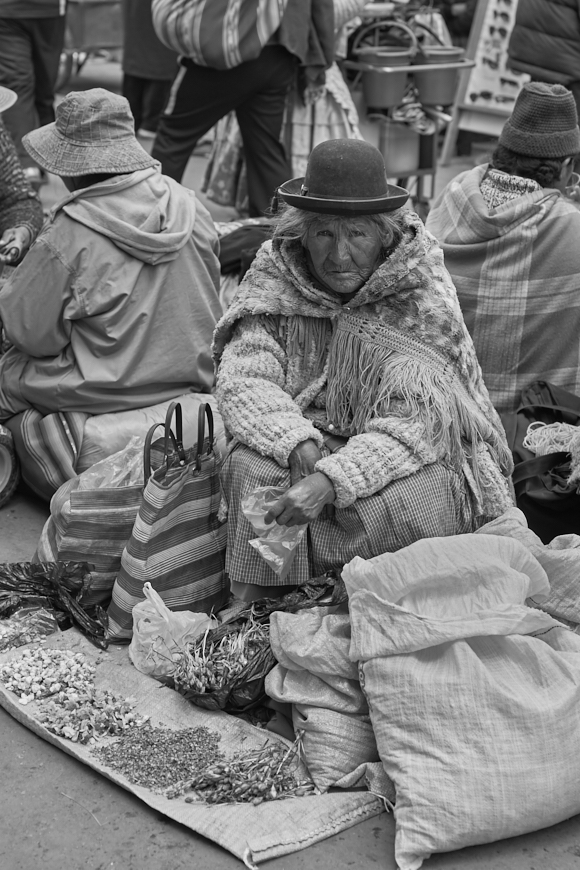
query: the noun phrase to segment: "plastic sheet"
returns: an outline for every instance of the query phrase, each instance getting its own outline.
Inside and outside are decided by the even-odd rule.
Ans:
[[[90,490],[131,486],[143,483],[143,455],[144,439],[140,436],[133,436],[125,448],[93,465],[78,476],[78,490]]]
[[[269,509],[286,492],[285,487],[260,487],[242,499],[241,510],[258,534],[258,538],[250,540],[249,544],[257,550],[274,572],[283,580],[288,574],[298,547],[306,531],[307,524],[292,526],[279,525],[275,520],[267,524],[264,519]]]

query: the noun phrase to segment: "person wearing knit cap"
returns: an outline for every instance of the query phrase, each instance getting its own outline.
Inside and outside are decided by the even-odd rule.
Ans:
[[[433,205],[426,226],[443,247],[446,265],[456,286],[465,321],[472,336],[489,393],[496,409],[502,413],[516,410],[522,389],[537,379],[546,380],[580,395],[580,213],[575,202],[578,196],[573,173],[575,157],[580,153],[580,132],[574,96],[564,85],[530,81],[521,90],[510,118],[506,121],[490,163],[468,170],[451,181]]]

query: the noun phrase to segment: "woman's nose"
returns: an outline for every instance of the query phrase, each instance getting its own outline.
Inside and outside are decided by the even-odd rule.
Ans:
[[[333,247],[332,256],[334,261],[338,263],[349,262],[351,258],[350,247],[347,239],[336,239]]]

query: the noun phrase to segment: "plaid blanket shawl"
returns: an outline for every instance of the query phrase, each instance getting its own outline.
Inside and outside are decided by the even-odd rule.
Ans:
[[[528,193],[494,208],[488,208],[479,188],[489,167],[482,165],[461,174],[447,186],[430,212],[426,226],[437,238],[444,252],[445,263],[454,281],[466,324],[473,340],[491,400],[499,412],[511,412],[517,408],[522,388],[537,379],[547,380],[576,393],[580,391],[580,211],[556,190],[547,188]]]

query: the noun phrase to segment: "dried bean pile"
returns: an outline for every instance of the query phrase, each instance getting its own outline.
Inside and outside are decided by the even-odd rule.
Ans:
[[[121,773],[133,783],[155,790],[162,790],[199,772],[221,760],[223,755],[218,748],[220,734],[203,727],[185,729],[177,731],[161,727],[146,726],[126,732],[113,744],[97,747],[93,751],[101,762]]]
[[[294,797],[299,797],[316,793],[316,789],[312,781],[298,779],[295,772],[299,740],[288,749],[278,744],[268,744],[260,749],[246,752],[232,759],[209,766],[200,773],[175,784],[166,790],[166,796],[170,799],[176,798],[190,791],[194,793],[185,797],[185,801],[189,803],[199,800],[215,804],[241,802],[250,802],[254,805],[258,805],[265,801]]]

